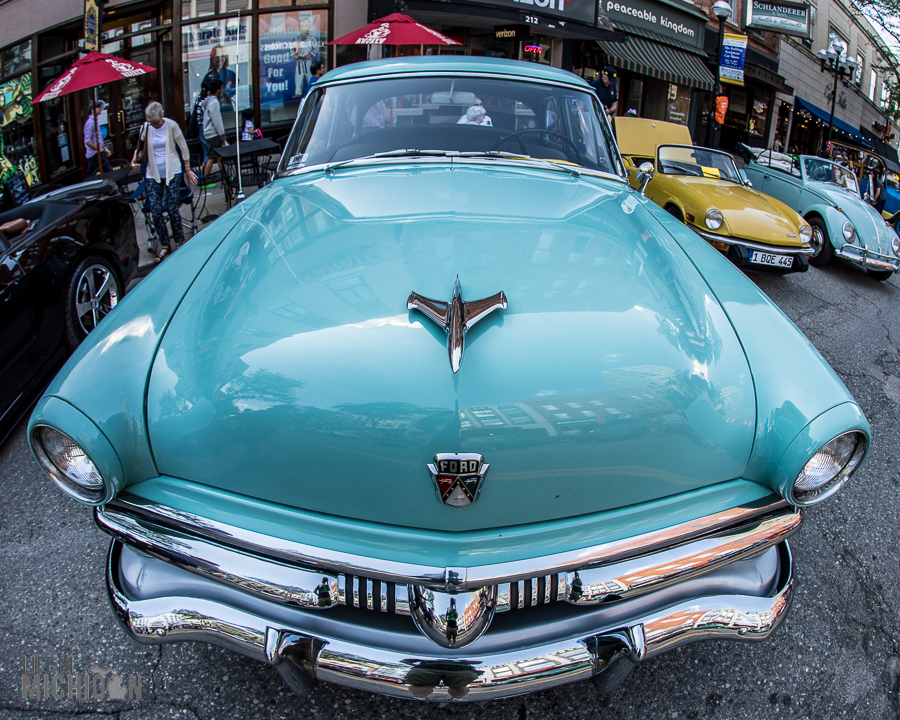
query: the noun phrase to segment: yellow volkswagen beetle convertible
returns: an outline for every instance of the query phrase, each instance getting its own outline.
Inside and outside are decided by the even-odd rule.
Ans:
[[[770,273],[805,272],[809,267],[807,257],[810,253],[811,228],[798,213],[780,201],[752,189],[748,180],[738,169],[731,154],[692,145],[689,130],[684,126],[648,119],[621,117],[616,120],[617,141],[633,188],[642,188],[647,197],[683,222],[709,242],[741,269]]]

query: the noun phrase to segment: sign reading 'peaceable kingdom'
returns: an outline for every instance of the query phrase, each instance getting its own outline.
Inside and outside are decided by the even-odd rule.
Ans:
[[[765,0],[744,0],[744,29],[767,30],[783,34],[805,38],[809,37],[810,10],[808,4],[791,2],[769,2]]]
[[[603,0],[602,4],[611,20],[654,32],[685,44],[700,48],[703,44],[703,30],[704,22],[692,16],[672,10],[663,5],[642,0]]]

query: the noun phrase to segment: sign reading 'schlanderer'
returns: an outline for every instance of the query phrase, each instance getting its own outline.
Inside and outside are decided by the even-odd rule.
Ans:
[[[809,38],[810,9],[806,3],[760,0],[745,0],[744,5],[744,29],[767,30],[783,34],[805,38]]]

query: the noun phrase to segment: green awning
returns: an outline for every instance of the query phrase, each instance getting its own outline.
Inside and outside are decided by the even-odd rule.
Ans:
[[[665,81],[689,86],[700,90],[711,91],[715,90],[715,79],[698,56],[675,48],[631,35],[624,35],[622,42],[601,42],[602,46],[610,57],[612,64],[621,69],[644,74]]]

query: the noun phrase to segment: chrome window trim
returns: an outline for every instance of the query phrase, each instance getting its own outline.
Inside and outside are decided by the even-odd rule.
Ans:
[[[400,584],[417,584],[458,592],[544,576],[581,571],[622,562],[657,552],[668,551],[718,534],[724,536],[750,525],[759,525],[771,516],[788,515],[796,518],[789,535],[799,527],[800,515],[787,501],[777,496],[770,496],[747,506],[741,506],[666,528],[585,548],[517,561],[464,568],[446,568],[405,563],[319,548],[258,533],[166,507],[157,503],[130,496],[130,500],[119,498],[95,512],[95,519],[100,529],[150,550],[168,548],[173,538],[182,544],[181,554],[188,559],[192,556],[191,543],[210,541],[227,552],[234,550],[246,556],[281,565],[286,564],[318,574],[343,574]]]

